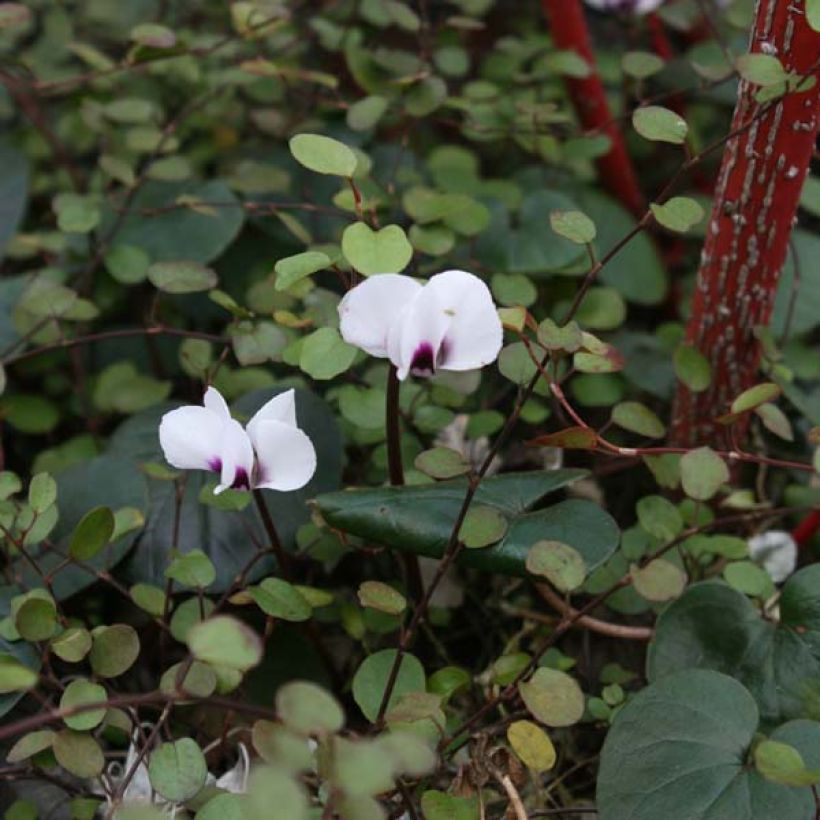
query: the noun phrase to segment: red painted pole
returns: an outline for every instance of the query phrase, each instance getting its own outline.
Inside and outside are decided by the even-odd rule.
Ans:
[[[691,316],[686,329],[686,342],[697,347],[712,364],[712,381],[707,390],[694,394],[681,384],[676,394],[671,433],[672,442],[680,447],[706,443],[731,447],[728,430],[714,419],[726,411],[732,399],[757,381],[761,350],[753,329],[769,324],[780,272],[783,266],[803,184],[817,137],[820,114],[820,81],[807,91],[790,93],[771,103],[756,102],[758,87],[741,80],[732,127],[733,131],[749,126],[726,144],[717,184],[711,218],[699,268]],[[820,34],[810,28],[805,16],[805,0],[759,0],[749,51],[777,55],[786,70],[801,75],[817,74],[820,57]],[[733,431],[741,440],[745,433],[741,422]]]
[[[799,523],[791,534],[798,546],[802,546],[808,543],[820,529],[820,510],[815,510],[803,519]]]
[[[542,0],[542,8],[547,16],[553,41],[559,49],[576,51],[590,66],[590,76],[583,78],[566,78],[567,87],[577,114],[584,128],[588,130],[594,130],[609,137],[611,144],[609,152],[596,160],[603,186],[633,213],[639,216],[643,215],[646,205],[633,165],[617,122],[613,120],[602,81],[597,71],[596,62],[581,0]]]

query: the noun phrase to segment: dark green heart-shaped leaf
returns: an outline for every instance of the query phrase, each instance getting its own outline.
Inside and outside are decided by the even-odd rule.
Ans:
[[[678,673],[655,683],[638,693],[619,713],[603,745],[597,788],[597,803],[602,820],[716,820],[720,817],[735,820],[807,820],[814,810],[811,790],[785,787],[767,781],[747,765],[747,758],[758,724],[758,711],[753,698],[738,681],[713,671],[696,669]],[[775,739],[791,743],[808,758],[817,759],[820,743],[800,726],[786,724]]]
[[[710,581],[692,585],[660,615],[647,659],[647,673],[650,680],[659,680],[684,668],[699,667],[727,673],[741,681],[756,699],[764,720],[771,722],[797,717],[820,718],[820,565],[812,565],[799,571],[786,582],[780,598],[780,620],[778,624],[763,619],[746,595],[721,583]]]
[[[548,472],[509,474],[484,479],[475,497],[475,503],[496,509],[510,521],[507,531],[501,541],[481,549],[467,550],[458,559],[462,563],[485,571],[527,577],[526,557],[532,544],[542,539],[559,541],[572,547],[581,555],[590,571],[602,564],[616,548],[619,538],[617,526],[607,513],[591,502],[573,499],[530,513],[525,512],[545,495],[579,479],[584,473],[573,469]],[[323,517],[331,526],[402,551],[440,558],[449,539],[467,488],[463,481],[450,481],[432,485],[353,490],[319,496],[316,500]]]

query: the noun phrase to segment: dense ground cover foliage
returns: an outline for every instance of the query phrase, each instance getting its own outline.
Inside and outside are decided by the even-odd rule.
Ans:
[[[191,817],[200,820],[587,818],[610,820],[813,820],[820,815],[820,240],[820,181],[810,173],[817,132],[820,2],[812,0],[613,2],[469,0],[209,1],[34,0],[0,4],[0,741],[0,801],[6,820]]]

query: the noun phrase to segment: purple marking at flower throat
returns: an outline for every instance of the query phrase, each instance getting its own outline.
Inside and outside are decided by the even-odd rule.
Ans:
[[[248,475],[244,468],[240,467],[236,469],[234,480],[231,486],[234,489],[250,489],[250,483]]]
[[[234,480],[230,486],[233,489],[250,489],[250,483],[248,475],[244,468],[238,467],[235,472]],[[222,460],[218,457],[214,457],[208,461],[208,465],[209,469],[217,473],[221,473],[222,467]]]
[[[411,373],[416,376],[430,376],[434,374],[435,368],[434,352],[431,344],[427,342],[422,342],[415,351],[412,358],[410,368]]]

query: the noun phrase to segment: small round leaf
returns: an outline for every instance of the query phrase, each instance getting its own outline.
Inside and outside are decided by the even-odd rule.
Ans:
[[[181,803],[195,796],[204,786],[207,775],[207,767],[204,755],[196,742],[189,738],[184,738],[172,743],[164,743],[151,754],[148,769],[151,786],[163,797],[172,802]]]

